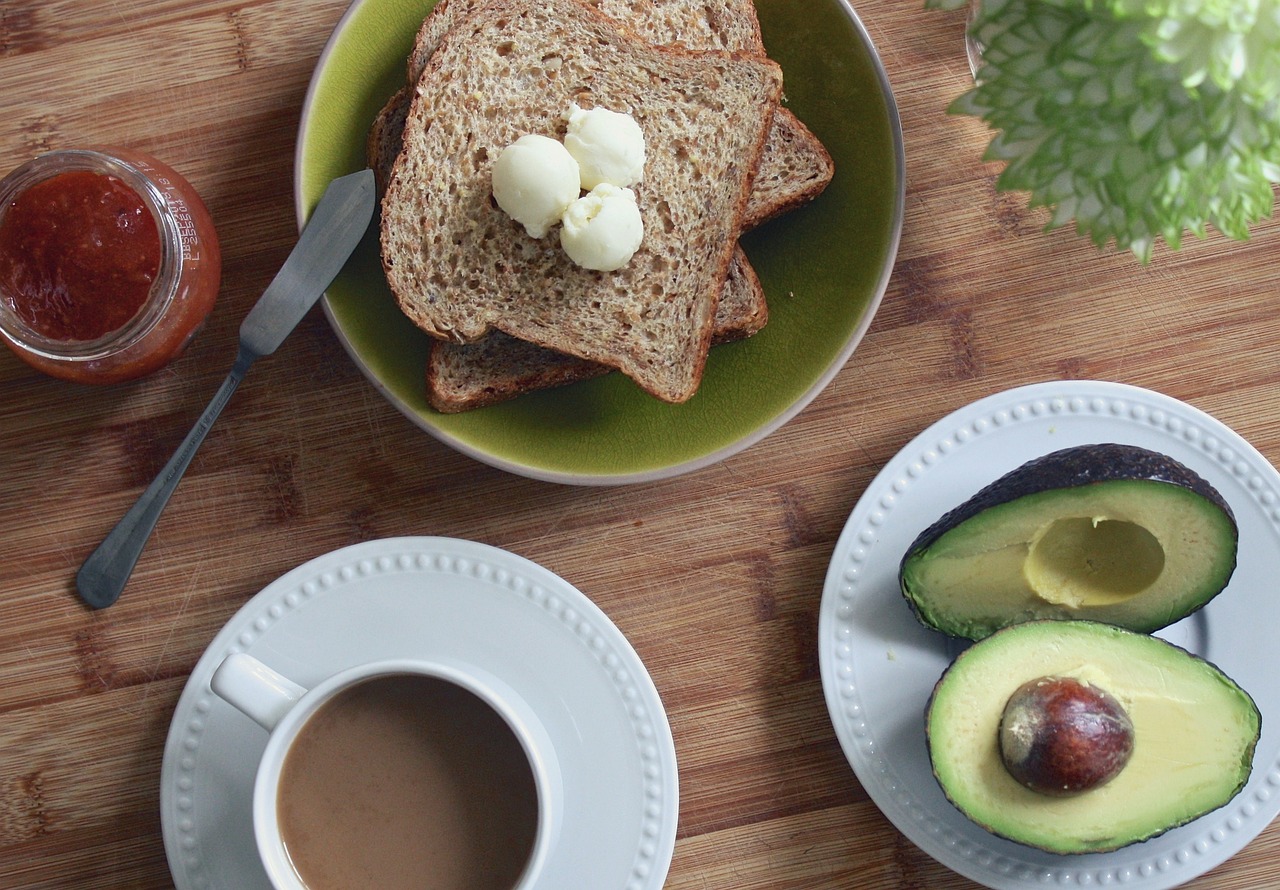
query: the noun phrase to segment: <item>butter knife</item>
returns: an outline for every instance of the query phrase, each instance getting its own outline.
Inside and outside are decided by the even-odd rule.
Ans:
[[[163,510],[203,440],[253,362],[274,352],[337,276],[370,225],[375,205],[375,186],[371,169],[334,179],[326,189],[288,259],[241,324],[237,354],[231,370],[217,393],[167,464],[77,572],[76,584],[79,595],[90,606],[103,609],[117,600]]]

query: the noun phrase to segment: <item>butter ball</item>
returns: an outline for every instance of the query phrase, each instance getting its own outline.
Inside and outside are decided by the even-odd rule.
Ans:
[[[523,225],[528,234],[535,238],[541,238],[558,222],[566,209],[580,194],[580,173],[578,163],[559,140],[527,133],[505,148],[495,161],[492,170],[492,190],[499,207],[517,222]]]
[[[632,116],[602,108],[585,110],[574,104],[569,114],[564,145],[579,165],[582,189],[589,190],[604,182],[619,187],[631,186],[641,179],[645,160],[645,143],[642,129]]]
[[[633,190],[602,183],[571,204],[563,216],[560,237],[561,245],[570,259],[583,268],[606,272],[615,271],[626,265],[640,246],[643,236],[643,223]]]

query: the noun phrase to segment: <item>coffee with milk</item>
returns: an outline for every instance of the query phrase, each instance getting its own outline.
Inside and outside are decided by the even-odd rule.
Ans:
[[[389,674],[361,681],[339,692],[305,721],[285,755],[276,796],[280,834],[294,868],[307,890],[394,890],[429,887],[439,890],[510,890],[518,883],[531,854],[538,829],[538,791],[525,749],[501,715],[475,694],[440,677],[416,674]]]

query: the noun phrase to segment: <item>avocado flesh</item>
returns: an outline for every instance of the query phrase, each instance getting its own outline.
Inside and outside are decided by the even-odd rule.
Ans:
[[[936,687],[927,712],[927,735],[934,774],[948,799],[977,824],[1002,837],[1056,854],[1106,852],[1161,834],[1226,804],[1243,788],[1250,774],[1262,718],[1250,696],[1209,662],[1157,638],[1098,623],[1070,620],[1033,622],[1004,629],[969,648],[952,663]],[[1099,687],[1118,699],[1134,724],[1134,749],[1129,761],[1112,781],[1074,797],[1052,797],[1027,789],[1010,775],[1001,760],[998,737],[1000,720],[1007,700],[1024,682],[1044,676],[1067,676]]]
[[[920,620],[946,634],[977,640],[1011,624],[1040,618],[1096,620],[1148,633],[1174,623],[1203,606],[1225,587],[1235,569],[1238,534],[1234,517],[1220,496],[1204,481],[1173,460],[1132,446],[1105,445],[1067,449],[1029,463],[991,484],[922,533],[904,556],[899,575],[901,589]],[[1064,474],[1061,464],[1097,463],[1101,466]],[[1158,476],[1155,467],[1167,463],[1173,470]]]

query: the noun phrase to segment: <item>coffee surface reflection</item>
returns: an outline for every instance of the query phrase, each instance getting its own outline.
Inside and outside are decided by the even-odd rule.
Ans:
[[[434,890],[511,890],[519,879],[532,851],[537,830],[538,804],[535,780],[522,745],[502,717],[476,695],[449,682],[429,676],[387,675],[358,683],[327,702],[303,724],[284,761],[276,804],[281,833],[296,873],[309,890],[395,890],[430,887]]]

